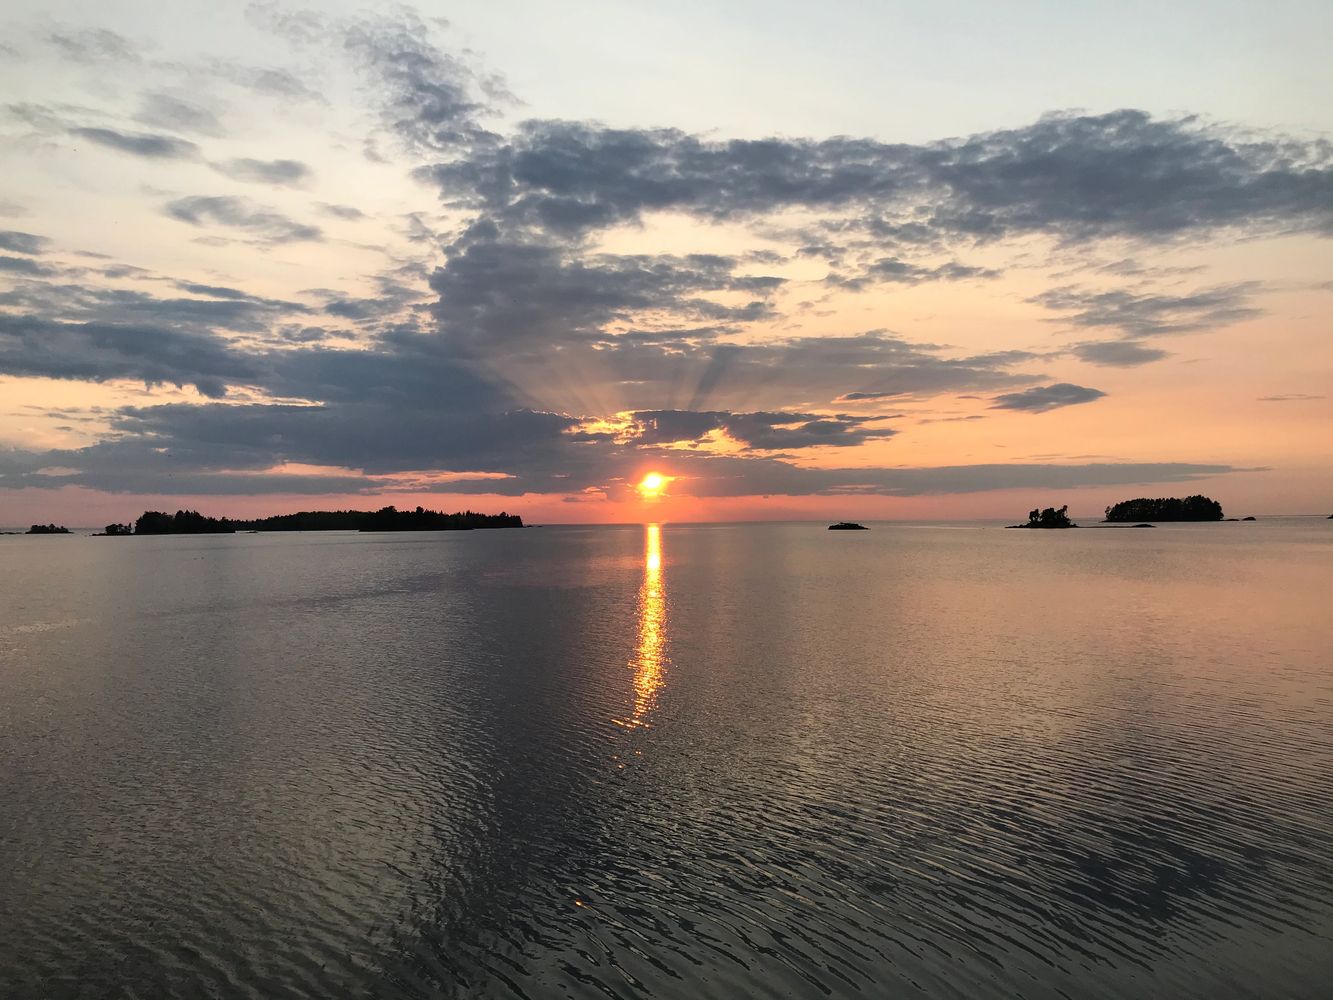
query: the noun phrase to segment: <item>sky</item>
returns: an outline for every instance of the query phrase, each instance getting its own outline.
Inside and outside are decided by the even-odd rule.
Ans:
[[[126,521],[151,508],[240,516],[388,504],[516,512],[537,523],[810,518],[1017,518],[1048,504],[1087,516],[1128,497],[1208,493],[1232,515],[1333,512],[1333,64],[1325,56],[1333,6],[1323,2],[1145,4],[991,3],[460,3],[408,6],[18,1],[0,13],[0,525]]]

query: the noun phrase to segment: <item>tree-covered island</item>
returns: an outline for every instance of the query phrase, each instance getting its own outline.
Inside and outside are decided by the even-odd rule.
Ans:
[[[40,524],[33,524],[25,534],[34,535],[63,534],[70,534],[69,528],[62,526],[58,526],[52,523],[44,525]]]
[[[233,533],[237,532],[353,530],[367,532],[464,530],[523,526],[521,517],[504,512],[492,515],[469,511],[445,513],[417,507],[413,510],[399,510],[392,505],[373,511],[342,510],[336,511],[309,511],[250,520],[208,517],[196,511],[179,510],[174,515],[156,511],[147,511],[136,520],[132,533],[137,535]],[[129,534],[128,526],[108,525],[105,534],[110,535]]]
[[[1201,494],[1183,498],[1141,498],[1123,501],[1105,509],[1105,521],[1110,522],[1195,521],[1219,521],[1223,519],[1223,511],[1220,503]]]
[[[1067,504],[1058,509],[1050,508],[1030,510],[1027,524],[1006,526],[1012,528],[1051,529],[1074,528],[1079,527],[1072,522],[1067,513]]]

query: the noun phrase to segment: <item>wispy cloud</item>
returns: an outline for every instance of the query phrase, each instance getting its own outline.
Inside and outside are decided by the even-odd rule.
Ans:
[[[999,395],[992,400],[992,408],[1025,411],[1035,413],[1043,413],[1057,408],[1091,402],[1103,397],[1107,394],[1097,389],[1066,383],[1058,383],[1053,385],[1035,387],[1017,392]]]
[[[281,159],[267,161],[249,158],[239,158],[222,162],[209,164],[217,171],[233,179],[246,182],[285,186],[299,186],[309,181],[313,176],[313,172],[309,166],[297,160]]]
[[[76,127],[69,130],[70,134],[114,150],[143,158],[167,160],[195,158],[200,150],[193,142],[168,135],[145,133],[129,133],[102,127]]]
[[[318,227],[298,222],[280,213],[257,206],[244,199],[226,196],[189,196],[172,201],[165,206],[164,211],[168,216],[195,226],[214,225],[242,230],[261,241],[275,244],[302,241],[317,241],[322,239],[322,232]]]

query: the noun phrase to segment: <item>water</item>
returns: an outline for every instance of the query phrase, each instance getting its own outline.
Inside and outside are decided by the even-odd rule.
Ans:
[[[1333,522],[1295,520],[1052,533],[888,524],[846,535],[807,525],[557,528],[444,534],[0,539],[0,991],[14,997],[738,997],[906,996],[959,997],[1319,997],[1333,977]]]

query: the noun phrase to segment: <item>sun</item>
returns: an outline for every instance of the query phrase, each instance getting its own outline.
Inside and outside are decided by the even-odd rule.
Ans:
[[[646,499],[654,499],[661,495],[672,478],[654,471],[647,473],[636,487],[641,496]]]

